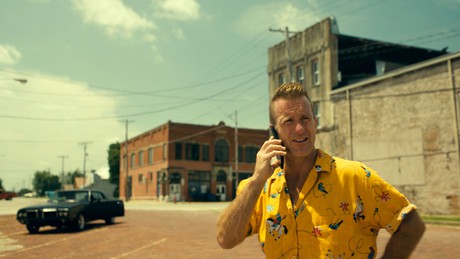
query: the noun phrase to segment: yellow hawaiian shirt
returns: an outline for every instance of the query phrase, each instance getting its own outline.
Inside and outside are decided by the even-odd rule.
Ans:
[[[384,228],[391,234],[396,231],[405,215],[416,207],[391,185],[383,180],[374,170],[361,163],[333,157],[318,149],[317,159],[299,195],[297,203],[293,209],[283,170],[279,167],[275,170],[273,175],[267,180],[252,214],[248,231],[249,235],[258,233],[261,246],[267,258],[375,258],[377,253],[376,240],[379,229]],[[238,194],[248,182],[243,179],[238,188]]]

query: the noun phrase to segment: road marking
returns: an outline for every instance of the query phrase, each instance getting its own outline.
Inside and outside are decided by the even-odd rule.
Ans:
[[[128,252],[115,257],[110,258],[113,259],[115,259],[124,257],[132,254],[138,251],[145,249],[149,247],[154,246],[163,242],[167,240],[169,238],[164,238],[155,242],[144,246]]]
[[[84,236],[82,235],[74,235],[76,236],[72,236],[64,238],[58,240],[52,241],[34,246],[28,247],[26,248],[13,251],[11,253],[5,254],[0,255],[0,257],[4,257],[5,256],[23,252],[26,251],[39,248],[46,246],[55,244],[56,243],[73,239],[79,237]],[[102,231],[105,229],[97,229],[90,232],[93,232],[91,233]]]

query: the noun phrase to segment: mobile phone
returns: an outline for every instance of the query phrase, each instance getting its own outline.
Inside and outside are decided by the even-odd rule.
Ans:
[[[279,138],[278,134],[273,125],[269,125],[270,133],[275,139],[279,139]],[[283,170],[284,166],[284,157],[282,156],[276,156],[276,158],[280,161],[279,165]]]

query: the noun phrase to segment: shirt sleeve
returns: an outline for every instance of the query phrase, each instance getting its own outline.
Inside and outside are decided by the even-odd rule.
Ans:
[[[379,228],[385,228],[392,235],[399,227],[406,214],[407,214],[411,211],[416,209],[416,206],[408,201],[406,197],[393,186],[387,182],[374,170],[366,165],[362,165],[363,170],[367,173],[368,180],[367,182],[369,190],[372,194],[368,196],[373,198],[372,199],[369,204],[373,204],[373,214],[371,220],[371,224]]]
[[[261,196],[259,196],[258,200],[251,214],[249,225],[248,224],[247,236],[250,236],[259,232],[261,217],[262,217],[261,202]],[[241,191],[245,188],[249,180],[250,179],[245,179],[240,182],[237,189],[237,195],[240,195]]]

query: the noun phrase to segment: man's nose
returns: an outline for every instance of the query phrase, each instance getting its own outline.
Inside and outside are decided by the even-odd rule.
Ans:
[[[304,131],[305,131],[305,129],[302,123],[298,122],[297,122],[295,126],[295,131],[296,133],[300,133]]]

